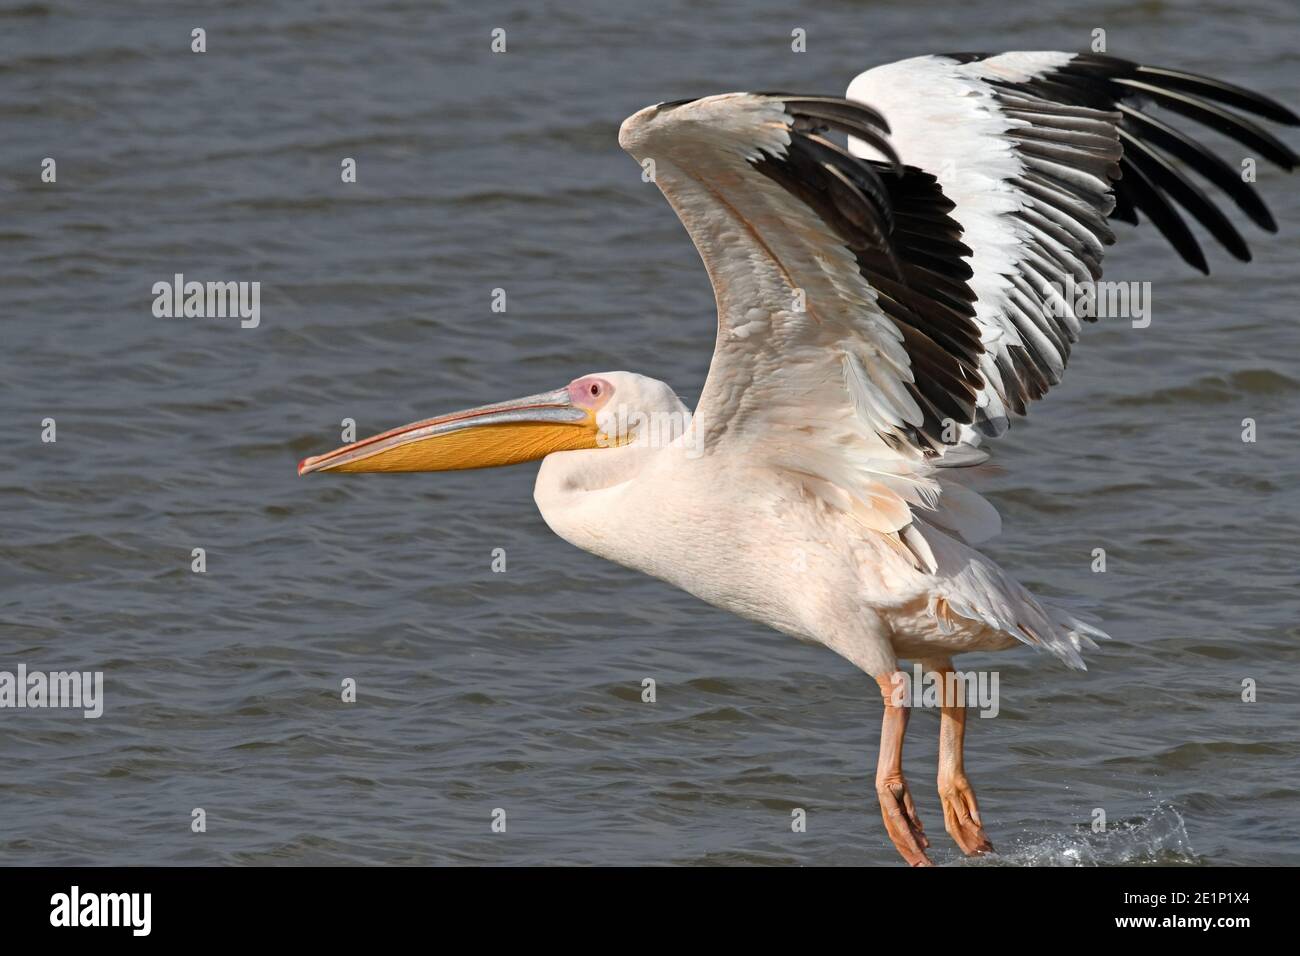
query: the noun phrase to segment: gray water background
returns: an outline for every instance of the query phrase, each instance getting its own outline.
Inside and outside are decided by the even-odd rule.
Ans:
[[[1300,105],[1295,4],[1071,2],[708,3],[113,3],[34,0],[0,7],[0,668],[104,670],[105,715],[0,710],[0,864],[611,863],[894,864],[872,789],[880,707],[873,682],[827,650],[801,645],[574,549],[549,533],[530,499],[535,466],[476,473],[298,479],[296,460],[335,446],[346,416],[365,434],[447,410],[556,387],[585,372],[626,368],[664,379],[694,403],[714,339],[712,295],[696,254],[667,205],[615,142],[619,121],[648,103],[743,88],[839,93],[860,69],[927,51],[1084,48],[1102,26],[1112,53],[1219,76]],[[1081,675],[1027,649],[959,661],[1001,672],[1001,715],[972,725],[966,759],[1000,863],[1300,864],[1296,511],[1300,209],[1295,182],[1261,165],[1261,188],[1283,228],[1275,238],[1241,224],[1257,258],[1246,266],[1213,249],[1208,280],[1184,267],[1149,226],[1121,230],[1107,277],[1152,282],[1154,319],[1145,331],[1114,320],[1087,328],[1064,383],[1003,441],[981,486],[1003,512],[1005,531],[986,550],[1041,595],[1091,606],[1113,636]],[[179,271],[189,278],[262,282],[261,324],[153,317],[151,285]],[[938,720],[921,712],[910,728],[906,765],[939,861],[958,862],[932,791]],[[359,182],[340,183],[341,158],[357,158]],[[58,184],[38,180],[45,156],[58,159]],[[190,53],[190,30],[206,28],[208,53]],[[508,53],[489,53],[494,27],[507,29]],[[43,418],[57,419],[57,444],[39,441]],[[507,833],[489,832],[493,808],[507,810]],[[345,677],[358,681],[358,703],[340,703]],[[807,833],[790,832],[794,807],[809,812]],[[790,52],[793,28],[807,29],[808,52]],[[206,548],[207,573],[190,572],[193,547]],[[1258,702],[1241,702],[1242,679],[1258,681]],[[489,310],[495,287],[507,289],[508,312]],[[640,701],[643,678],[657,680],[657,703]],[[194,807],[206,809],[207,833],[190,832]],[[506,549],[508,572],[491,572],[492,549]],[[1240,441],[1245,417],[1258,421],[1258,442]],[[1097,547],[1109,555],[1106,574],[1089,570]],[[1111,827],[1089,831],[1098,806]]]

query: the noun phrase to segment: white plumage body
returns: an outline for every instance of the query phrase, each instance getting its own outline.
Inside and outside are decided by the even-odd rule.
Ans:
[[[825,645],[868,673],[878,675],[894,671],[898,658],[932,658],[968,651],[1008,649],[1018,640],[997,621],[1045,614],[1040,605],[986,557],[932,528],[926,534],[939,566],[933,573],[919,568],[897,541],[866,527],[810,490],[793,474],[716,455],[692,456],[689,435],[663,447],[632,446],[551,455],[542,463],[534,495],[544,519],[558,536],[591,553],[666,581],[714,605],[802,640]],[[626,372],[601,373],[623,394],[662,384]],[[954,607],[984,610],[993,622],[955,612]]]

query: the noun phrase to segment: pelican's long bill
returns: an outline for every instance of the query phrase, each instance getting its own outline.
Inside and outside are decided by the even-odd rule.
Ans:
[[[459,470],[507,465],[540,459],[553,452],[598,447],[599,431],[593,410],[575,403],[568,388],[496,404],[483,406],[409,424],[301,461],[298,467],[299,476],[317,472],[418,472]]]

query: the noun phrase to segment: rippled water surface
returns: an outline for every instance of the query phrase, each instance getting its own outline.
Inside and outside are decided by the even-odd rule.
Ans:
[[[299,480],[295,461],[337,444],[344,417],[366,433],[442,411],[556,387],[587,371],[626,368],[667,380],[693,403],[712,350],[712,295],[697,257],[669,208],[615,142],[620,120],[647,103],[740,88],[839,93],[861,68],[926,51],[1082,47],[1103,26],[1111,53],[1206,72],[1299,104],[1294,4],[1006,2],[778,3],[427,3],[80,3],[35,0],[0,10],[0,441],[0,668],[103,670],[107,703],[99,721],[64,712],[0,711],[0,863],[896,863],[873,801],[879,706],[874,683],[828,651],[798,644],[572,548],[549,533],[532,504],[533,466],[494,472]],[[1241,225],[1257,255],[1245,266],[1214,250],[1209,280],[1187,271],[1150,231],[1124,227],[1107,276],[1153,283],[1152,326],[1107,322],[1087,329],[1065,383],[1005,438],[981,486],[1003,511],[1005,532],[986,549],[1041,594],[1090,606],[1114,636],[1081,676],[1027,650],[961,661],[1001,671],[1001,715],[972,725],[966,758],[1001,864],[1300,863],[1296,511],[1300,192],[1270,167],[1260,183],[1283,229],[1275,238]],[[261,323],[153,317],[151,286],[174,275],[262,282]],[[912,722],[906,763],[939,860],[957,863],[932,787],[938,720],[924,712]],[[508,54],[489,53],[492,28],[507,29]],[[358,183],[340,183],[341,158],[358,160]],[[207,29],[207,54],[189,52],[192,28]],[[790,52],[792,28],[808,30],[808,53]],[[57,184],[39,182],[45,156],[57,158]],[[808,809],[807,833],[790,832],[793,807]],[[494,807],[508,811],[507,833],[489,832]],[[207,549],[207,573],[190,572],[194,547]],[[42,419],[57,420],[57,443],[40,442]],[[657,703],[641,703],[643,678],[657,680]],[[190,832],[193,808],[206,809],[207,833]],[[358,684],[358,703],[340,702],[342,679]],[[489,310],[496,287],[508,290],[508,312]],[[1095,547],[1108,552],[1107,573],[1090,572]],[[1243,679],[1258,682],[1258,702],[1241,702]],[[1239,438],[1246,417],[1259,423],[1256,444]],[[508,553],[506,574],[490,570],[493,548]],[[1111,828],[1090,832],[1099,806]]]

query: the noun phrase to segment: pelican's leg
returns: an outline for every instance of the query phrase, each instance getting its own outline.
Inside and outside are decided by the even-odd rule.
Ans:
[[[902,772],[902,750],[909,714],[909,707],[895,704],[895,687],[907,678],[901,671],[877,678],[884,701],[881,735],[876,781],[876,788],[885,826],[891,840],[904,859],[912,866],[932,866],[924,851],[929,845]]]
[[[993,847],[983,829],[974,791],[964,771],[963,748],[966,717],[966,708],[957,695],[955,682],[948,678],[955,671],[950,657],[923,662],[924,669],[936,672],[941,679],[942,695],[937,783],[947,831],[966,855],[978,855],[992,851]]]

